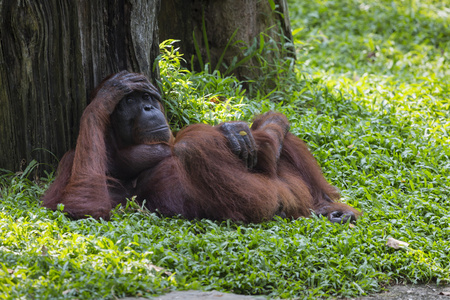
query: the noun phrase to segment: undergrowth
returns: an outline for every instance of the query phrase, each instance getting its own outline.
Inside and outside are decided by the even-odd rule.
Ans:
[[[24,174],[0,172],[0,299],[24,298],[41,299],[84,299],[155,295],[174,290],[198,289],[262,295],[274,298],[352,297],[380,291],[388,284],[397,283],[450,282],[450,238],[450,149],[449,145],[450,115],[450,52],[449,5],[434,0],[414,1],[298,1],[290,0],[290,14],[297,53],[295,66],[283,60],[269,67],[285,73],[272,90],[246,92],[241,81],[211,69],[207,63],[203,72],[194,73],[180,67],[181,54],[177,53],[175,41],[162,43],[160,63],[166,110],[175,129],[197,122],[213,124],[229,120],[251,120],[254,115],[270,110],[284,112],[291,122],[291,131],[306,141],[321,165],[328,180],[341,189],[344,202],[363,211],[363,216],[354,227],[337,225],[315,217],[296,220],[280,220],[250,225],[212,222],[207,220],[189,221],[178,218],[162,218],[147,212],[132,202],[125,208],[116,209],[110,222],[89,219],[74,221],[59,213],[40,208],[38,200],[54,177],[41,178],[38,184]],[[396,250],[385,245],[389,237],[408,242],[409,246]]]

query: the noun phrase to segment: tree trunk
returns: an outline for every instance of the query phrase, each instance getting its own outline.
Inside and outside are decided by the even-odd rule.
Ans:
[[[105,76],[123,70],[140,72],[155,80],[159,70],[152,65],[159,52],[157,30],[157,15],[161,0],[98,0],[94,1],[82,0],[77,1],[65,0],[32,1],[0,0],[0,168],[19,171],[33,159],[44,164],[56,165],[55,158],[59,158],[69,149],[75,145],[81,114],[89,100],[89,94]]]
[[[199,61],[199,56],[204,65],[210,63],[210,69],[218,69],[224,72],[229,72],[232,68],[232,73],[240,79],[254,79],[262,71],[256,59],[249,59],[240,67],[233,69],[233,57],[239,58],[235,62],[243,61],[245,57],[242,47],[253,45],[254,49],[259,49],[261,39],[259,34],[263,33],[265,43],[270,39],[278,43],[278,50],[283,51],[283,43],[292,41],[292,36],[286,0],[195,0],[191,1],[181,0],[164,0],[161,4],[161,10],[159,15],[160,33],[160,40],[173,39],[179,40],[180,52],[184,54],[188,66],[193,65],[195,70],[201,70],[202,65]],[[277,55],[275,50],[264,54],[264,60],[273,61]],[[223,53],[224,55],[222,63],[217,66]],[[294,55],[291,51],[283,55]],[[224,52],[228,44],[228,50]]]
[[[154,81],[158,76],[158,68],[152,64],[159,53],[159,40],[180,39],[181,48],[190,65],[191,56],[197,69],[200,65],[193,37],[194,32],[200,56],[213,66],[219,65],[222,72],[232,71],[241,79],[253,77],[256,63],[252,58],[238,68],[226,68],[218,64],[223,53],[223,63],[228,66],[233,65],[233,57],[238,56],[238,61],[243,59],[241,48],[242,44],[258,46],[261,32],[281,44],[284,38],[291,39],[291,35],[286,0],[163,0],[95,0],[60,0],[32,1],[0,0],[0,169],[21,170],[33,159],[42,164],[54,166],[62,155],[75,145],[81,115],[89,100],[89,94],[104,77],[124,69],[145,74]],[[270,53],[264,59],[273,59]],[[157,15],[161,4],[161,14]],[[228,44],[240,40],[237,44]],[[160,30],[158,38],[158,22]]]

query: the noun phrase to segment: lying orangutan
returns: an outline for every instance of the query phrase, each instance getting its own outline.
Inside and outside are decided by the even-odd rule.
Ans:
[[[66,153],[60,162],[56,179],[42,198],[44,207],[55,209],[60,202],[64,205],[64,211],[74,218],[92,217],[108,219],[111,210],[118,204],[123,204],[134,195],[151,211],[157,211],[166,216],[180,215],[188,219],[201,218],[250,222],[260,222],[272,219],[276,215],[289,218],[309,217],[312,213],[325,216],[332,222],[354,221],[361,213],[345,204],[336,202],[340,196],[336,188],[327,182],[305,143],[289,132],[289,124],[286,117],[279,113],[269,112],[256,118],[250,129],[246,122],[227,122],[215,127],[203,124],[191,125],[179,132],[174,138],[164,115],[159,92],[143,75],[123,71],[107,78],[99,85],[92,100],[83,113],[76,148]]]

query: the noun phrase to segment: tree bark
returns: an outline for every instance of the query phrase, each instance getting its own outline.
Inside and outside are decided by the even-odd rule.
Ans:
[[[0,0],[0,169],[23,170],[33,159],[42,164],[40,171],[47,166],[56,166],[57,161],[64,153],[75,145],[81,115],[89,100],[89,95],[105,76],[123,70],[143,73],[154,81],[159,77],[158,69],[154,62],[159,53],[159,40],[180,39],[181,49],[189,63],[193,56],[197,70],[200,65],[196,54],[193,32],[202,57],[214,67],[224,53],[223,63],[229,66],[236,55],[239,60],[244,57],[241,50],[242,44],[251,45],[262,33],[280,43],[291,37],[286,0],[106,0],[60,0],[32,1]],[[257,63],[249,59],[244,65],[233,70],[240,79],[253,78]],[[241,43],[230,45],[225,54],[224,50],[236,31],[233,42],[240,40]],[[265,59],[273,59],[270,52]],[[221,66],[222,72],[228,71]],[[162,8],[158,17],[160,4]]]
[[[75,145],[81,113],[89,101],[89,94],[105,76],[125,69],[131,71],[143,73],[154,80],[158,77],[158,69],[152,64],[159,53],[159,48],[157,14],[159,10],[160,0],[98,0],[94,1],[82,0],[64,0],[32,1],[0,0],[0,168],[19,171],[33,159],[44,164],[56,165],[56,158],[60,158],[66,151]]]
[[[215,67],[224,53],[223,63],[230,68],[234,57],[238,57],[238,61],[244,59],[242,46],[250,46],[257,42],[255,48],[259,48],[260,42],[260,33],[265,33],[264,37],[265,43],[270,38],[277,42],[281,52],[283,43],[292,41],[292,36],[286,0],[194,0],[190,1],[180,0],[163,0],[161,4],[161,10],[159,15],[160,31],[160,40],[173,39],[180,40],[178,45],[187,62],[187,66],[193,65],[196,70],[201,70],[193,36],[194,33],[203,60],[210,63],[210,69]],[[250,59],[240,67],[234,69],[232,73],[240,79],[251,79],[259,75],[257,71],[261,71],[255,59]],[[275,59],[276,53],[266,53],[264,58],[270,61]],[[224,50],[236,30],[236,34],[225,53]],[[222,65],[217,68],[223,72],[228,70]],[[206,31],[207,45],[203,38]],[[285,55],[293,55],[292,51]],[[210,60],[208,56],[208,50],[210,54]],[[237,41],[241,41],[233,45]]]

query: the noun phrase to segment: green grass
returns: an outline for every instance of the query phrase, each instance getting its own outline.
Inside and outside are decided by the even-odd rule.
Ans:
[[[39,207],[39,198],[52,178],[42,178],[39,184],[21,175],[3,171],[0,176],[0,299],[21,298],[45,299],[49,298],[72,299],[108,298],[159,294],[177,289],[215,289],[245,294],[258,294],[283,298],[351,297],[379,291],[389,283],[450,282],[450,149],[449,145],[450,119],[450,30],[449,26],[450,6],[442,1],[298,1],[291,0],[289,4],[297,54],[297,63],[279,61],[266,71],[282,73],[273,89],[245,92],[240,81],[213,71],[192,73],[179,67],[180,56],[167,43],[160,64],[167,111],[175,128],[198,122],[213,124],[234,119],[250,120],[254,115],[272,109],[285,113],[292,123],[292,131],[307,142],[323,168],[326,177],[342,190],[345,202],[365,212],[355,227],[335,225],[317,217],[292,221],[278,220],[257,225],[250,225],[159,218],[133,205],[116,211],[111,222],[88,220],[72,221],[59,212],[51,212]],[[397,250],[386,247],[388,237],[408,242],[410,247]],[[261,78],[255,85],[262,84],[265,79]]]

